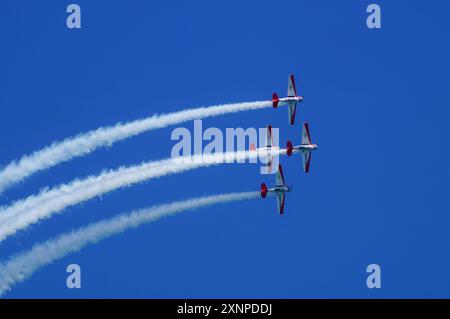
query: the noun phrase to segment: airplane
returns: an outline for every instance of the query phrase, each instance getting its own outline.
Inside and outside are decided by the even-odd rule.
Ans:
[[[293,147],[292,141],[288,141],[286,147],[287,151],[287,155],[290,156],[296,152],[301,152],[303,156],[303,160],[304,172],[307,173],[309,172],[310,163],[311,159],[311,152],[319,147],[317,144],[312,144],[310,135],[308,123],[303,123],[302,137],[301,144]]]
[[[289,75],[288,84],[287,97],[283,98],[279,98],[276,92],[272,96],[273,108],[277,108],[279,102],[284,102],[288,104],[288,109],[289,121],[291,125],[294,125],[295,116],[297,103],[303,101],[303,96],[298,96],[295,84],[294,76],[295,75],[291,74]]]
[[[266,131],[266,137],[265,146],[263,147],[255,148],[255,145],[252,143],[250,146],[250,150],[253,151],[267,151],[279,149],[279,146],[275,146],[274,143],[272,133],[272,126],[268,124]],[[267,154],[268,160],[267,164],[270,168],[268,170],[270,174],[272,172],[273,156],[272,154]]]
[[[287,186],[285,182],[284,177],[282,170],[281,164],[279,164],[277,173],[276,174],[276,186],[272,188],[267,188],[266,184],[264,183],[261,184],[261,194],[262,198],[266,198],[267,194],[269,193],[273,193],[276,195],[278,212],[281,216],[284,213],[285,195],[286,192],[290,192],[292,190],[292,186]]]

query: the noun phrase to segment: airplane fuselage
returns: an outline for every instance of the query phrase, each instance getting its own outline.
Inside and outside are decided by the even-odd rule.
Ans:
[[[319,147],[318,146],[317,144],[300,144],[302,145],[293,146],[292,148],[293,152],[297,152],[311,150],[315,150]]]
[[[302,102],[303,100],[303,96],[289,96],[291,97],[287,97],[281,98],[278,100],[281,102],[287,102],[285,103],[292,102]]]
[[[267,189],[267,192],[277,193],[281,192],[282,193],[290,192],[292,190],[292,186],[275,186],[275,187]]]

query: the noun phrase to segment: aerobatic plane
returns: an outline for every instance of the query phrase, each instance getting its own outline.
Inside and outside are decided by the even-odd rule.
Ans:
[[[266,129],[266,135],[265,146],[257,148],[256,149],[254,144],[250,144],[250,150],[253,151],[266,151],[275,150],[279,149],[279,146],[275,146],[274,144],[272,132],[272,126],[268,125]],[[268,152],[267,156],[268,160],[267,162],[268,168],[268,172],[271,173],[272,171],[273,159],[273,155]]]
[[[283,98],[279,98],[276,92],[272,96],[273,108],[277,108],[277,107],[280,101],[281,102],[287,103],[288,107],[289,123],[292,125],[294,125],[296,111],[296,107],[298,102],[302,102],[304,98],[303,97],[298,95],[297,92],[295,84],[294,76],[295,75],[291,74],[289,75],[288,84],[287,97]]]
[[[285,194],[286,192],[290,192],[292,190],[292,186],[288,186],[286,185],[281,165],[279,164],[277,173],[276,174],[276,183],[275,187],[271,188],[267,188],[266,184],[264,183],[261,184],[261,194],[262,198],[266,198],[267,194],[270,193],[274,193],[276,196],[277,202],[278,212],[281,216],[284,212],[285,198]]]
[[[295,152],[301,152],[303,156],[303,160],[304,172],[307,173],[309,172],[310,163],[311,159],[311,155],[312,151],[318,148],[318,144],[312,144],[309,129],[308,123],[303,123],[302,137],[300,145],[294,146],[291,141],[288,141],[286,147],[287,151],[287,155],[290,156]]]

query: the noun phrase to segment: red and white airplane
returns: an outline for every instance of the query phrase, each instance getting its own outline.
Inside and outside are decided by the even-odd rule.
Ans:
[[[292,186],[287,186],[284,179],[284,175],[283,174],[281,165],[279,165],[278,170],[276,174],[276,183],[275,187],[271,188],[267,188],[266,184],[264,183],[261,184],[261,194],[262,198],[266,198],[267,194],[269,193],[273,193],[276,195],[277,201],[278,212],[281,216],[284,212],[285,198],[285,194],[286,192],[290,192],[292,190]]]
[[[291,125],[294,125],[295,116],[297,103],[303,101],[303,96],[298,96],[295,84],[294,75],[290,73],[288,83],[287,97],[283,98],[279,98],[276,92],[272,96],[273,108],[277,108],[279,102],[283,102],[288,104],[288,109],[289,121]]]
[[[279,146],[275,146],[274,143],[272,133],[272,126],[268,124],[266,131],[266,135],[265,146],[257,148],[256,149],[254,144],[250,144],[250,150],[253,151],[266,151],[275,150],[279,149]],[[267,164],[270,168],[268,170],[270,174],[272,172],[273,156],[274,155],[268,153],[267,155],[268,159]]]
[[[308,123],[303,123],[303,127],[301,145],[293,146],[292,142],[288,141],[286,146],[287,150],[287,155],[290,156],[296,152],[301,152],[303,156],[303,164],[305,173],[309,172],[310,163],[311,159],[311,152],[319,147],[317,144],[312,144],[309,129]]]

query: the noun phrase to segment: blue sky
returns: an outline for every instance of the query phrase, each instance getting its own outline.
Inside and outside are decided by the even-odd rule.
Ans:
[[[0,122],[0,166],[58,140],[98,127],[196,106],[269,99],[273,91],[285,92],[288,72],[296,73],[298,90],[306,97],[297,113],[297,120],[309,122],[313,140],[321,146],[313,156],[310,175],[304,175],[299,157],[282,158],[285,176],[295,189],[287,198],[285,216],[277,217],[274,202],[259,200],[216,206],[157,221],[91,246],[45,267],[6,296],[11,298],[146,297],[242,297],[305,298],[450,297],[449,210],[450,151],[448,147],[450,86],[449,1],[376,1],[382,8],[382,29],[370,31],[365,25],[367,1],[198,1],[194,2],[106,1],[77,1],[82,11],[82,30],[69,30],[65,25],[67,1],[4,1],[0,16]],[[224,165],[167,177],[107,194],[16,234],[0,245],[1,259],[74,228],[138,208],[190,197],[226,192],[256,190],[262,181],[272,183],[272,177],[260,175],[256,165]],[[111,168],[169,157],[173,142],[169,138],[173,127],[144,134],[38,174],[0,195],[2,206],[48,187]],[[280,140],[300,141],[300,125],[288,127],[286,111],[268,109],[218,117],[203,121],[203,127],[280,127]],[[77,262],[82,268],[82,289],[66,289],[66,265]],[[378,263],[382,270],[382,289],[370,290],[365,286],[367,264]]]

